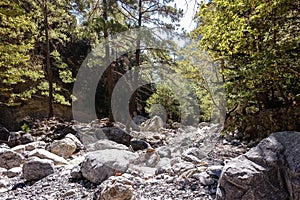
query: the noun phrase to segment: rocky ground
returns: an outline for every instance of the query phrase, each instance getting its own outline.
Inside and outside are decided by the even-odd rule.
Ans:
[[[29,133],[21,132],[7,132],[4,127],[1,128],[2,142],[0,149],[0,199],[22,200],[35,199],[109,199],[113,200],[124,199],[135,199],[139,200],[146,199],[215,199],[217,184],[225,161],[244,153],[248,150],[247,146],[235,140],[229,141],[217,135],[220,129],[219,125],[200,124],[198,128],[188,127],[181,127],[176,123],[172,129],[165,129],[160,119],[156,118],[145,122],[135,130],[127,133],[124,126],[120,124],[111,125],[104,120],[98,120],[85,125],[73,122],[64,122],[56,120],[33,122],[27,122],[30,129]],[[135,119],[139,125],[144,119]],[[3,137],[6,133],[7,137]]]

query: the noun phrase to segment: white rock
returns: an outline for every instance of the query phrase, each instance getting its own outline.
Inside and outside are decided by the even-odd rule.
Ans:
[[[35,156],[40,158],[43,159],[48,159],[53,161],[55,165],[56,164],[68,164],[68,163],[64,158],[50,152],[46,150],[42,149],[36,149],[34,150],[30,152],[29,152],[28,156],[31,157]]]

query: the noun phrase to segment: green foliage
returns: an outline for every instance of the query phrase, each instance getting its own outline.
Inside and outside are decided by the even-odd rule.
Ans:
[[[288,0],[255,1],[235,0],[230,2],[225,0],[215,0],[207,4],[202,3],[199,15],[199,27],[194,31],[193,36],[200,39],[200,45],[204,47],[215,59],[221,61],[222,74],[224,75],[226,81],[227,99],[227,110],[230,114],[228,122],[230,121],[228,128],[232,130],[238,129],[242,132],[246,131],[251,124],[248,118],[249,116],[264,112],[268,109],[294,107],[293,98],[300,93],[300,83],[299,79],[300,71],[300,65],[299,52],[300,44],[299,11],[300,2]],[[267,132],[275,130],[263,130]]]
[[[14,105],[20,98],[25,99],[33,93],[32,88],[25,87],[26,82],[36,81],[44,77],[43,76],[41,66],[37,64],[33,65],[31,62],[31,51],[33,50],[37,28],[33,20],[33,12],[27,13],[22,6],[24,4],[17,4],[14,2],[5,0],[0,2],[0,21],[1,23],[0,30],[0,89],[1,93],[0,102],[10,105]],[[17,84],[20,89],[16,88]]]
[[[29,133],[30,129],[30,127],[25,123],[21,126],[21,130],[25,132],[25,133]]]
[[[157,115],[163,117],[161,118],[166,118],[166,116],[170,123],[170,121],[178,121],[180,117],[180,104],[177,98],[171,88],[166,85],[162,84],[161,85],[157,85],[155,93],[148,98],[147,101],[147,105],[145,109],[147,113],[149,113],[151,117]]]

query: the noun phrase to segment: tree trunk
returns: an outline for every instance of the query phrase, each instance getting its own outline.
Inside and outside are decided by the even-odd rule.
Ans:
[[[106,41],[105,44],[105,66],[107,69],[107,78],[109,101],[108,103],[109,107],[109,118],[110,122],[113,122],[114,120],[112,112],[112,108],[111,99],[114,85],[113,74],[112,75],[113,71],[112,66],[110,62],[110,48],[108,42],[109,37],[108,28],[107,21],[108,23],[108,15],[107,11],[108,7],[107,2],[106,0],[103,0],[103,11],[104,27],[104,37]]]
[[[51,67],[50,58],[50,49],[49,32],[48,15],[47,0],[45,0],[44,3],[44,23],[46,42],[46,71],[49,87],[49,109],[48,118],[50,118],[54,116],[53,111],[53,75]]]

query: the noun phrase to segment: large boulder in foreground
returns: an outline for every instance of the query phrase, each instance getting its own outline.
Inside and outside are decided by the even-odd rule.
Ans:
[[[268,138],[263,140],[255,147],[246,153],[231,160],[225,165],[219,181],[216,200],[230,200],[234,199],[247,200],[279,200],[288,199],[293,200],[300,199],[300,132],[279,132],[271,134]]]
[[[134,160],[137,159],[137,154],[133,153],[129,151],[114,149],[108,149],[106,150],[100,150],[88,153],[85,158],[85,159],[81,164],[81,170],[83,177],[92,182],[98,184],[102,182],[107,179],[107,178],[116,174],[117,173],[122,173],[126,172],[128,168],[130,163]]]

